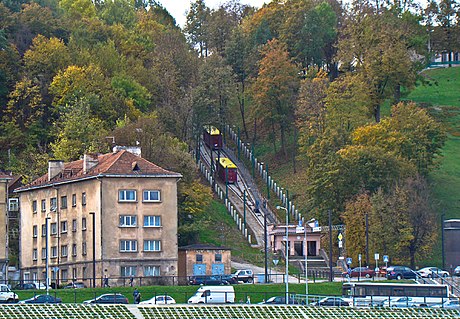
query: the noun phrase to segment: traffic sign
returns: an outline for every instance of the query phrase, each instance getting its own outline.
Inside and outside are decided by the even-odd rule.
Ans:
[[[379,253],[375,253],[375,257],[374,255],[375,259],[374,257],[375,260],[379,260]]]
[[[346,262],[348,265],[352,264],[352,258],[348,257],[346,260]]]
[[[337,238],[338,238],[339,241],[342,241],[343,237],[342,233],[339,233]]]
[[[342,248],[343,247],[343,243],[342,240],[339,240],[338,245],[339,248]]]
[[[362,256],[360,253],[358,256],[358,260],[361,261],[362,260]]]
[[[388,255],[384,255],[383,257],[383,261],[386,263],[390,262],[389,261],[389,256]]]

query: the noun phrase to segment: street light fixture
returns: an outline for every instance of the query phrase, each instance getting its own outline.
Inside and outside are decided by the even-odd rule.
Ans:
[[[286,304],[290,303],[288,298],[289,296],[289,286],[288,282],[289,278],[288,270],[289,260],[289,245],[288,234],[289,236],[288,227],[289,220],[288,217],[288,209],[282,206],[277,206],[275,207],[279,210],[281,209],[285,210],[286,214],[286,238],[285,259],[286,263],[285,267],[286,279],[285,283],[286,297]]]

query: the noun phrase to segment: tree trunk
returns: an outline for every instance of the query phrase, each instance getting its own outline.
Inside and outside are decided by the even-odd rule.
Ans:
[[[379,123],[380,121],[381,116],[380,111],[380,105],[378,104],[374,106],[374,116],[376,123]]]

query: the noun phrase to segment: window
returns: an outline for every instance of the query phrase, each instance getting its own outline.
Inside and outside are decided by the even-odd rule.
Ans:
[[[83,280],[86,280],[87,278],[87,269],[88,268],[84,267],[82,269],[82,276]]]
[[[158,266],[144,266],[144,276],[160,276],[160,267]]]
[[[84,216],[82,219],[82,230],[84,230],[85,232],[86,228],[86,219]]]
[[[215,254],[215,262],[222,262],[222,254]]]
[[[57,208],[57,199],[58,198],[54,197],[50,199],[50,211],[55,212],[56,212]]]
[[[82,245],[82,254],[83,256],[87,255],[87,247],[86,242],[83,242]]]
[[[34,247],[32,254],[32,258],[35,262],[38,258],[38,250],[35,248]]]
[[[47,233],[47,231],[46,224],[42,224],[42,237],[46,237]]]
[[[77,199],[76,198],[76,194],[72,194],[72,207],[75,207],[76,205]]]
[[[67,208],[67,196],[61,196],[61,209],[63,209]]]
[[[76,280],[77,276],[77,268],[73,268],[72,271],[72,277],[74,281]]]
[[[57,258],[58,256],[58,250],[57,246],[52,246],[51,249],[51,254],[50,258]]]
[[[135,202],[136,200],[136,191],[134,190],[119,190],[119,201],[122,202]]]
[[[120,243],[120,252],[136,252],[137,250],[137,241],[135,240],[121,240]]]
[[[18,211],[19,209],[19,202],[18,198],[9,198],[8,203],[9,201],[9,205],[8,210],[11,211]]]
[[[144,190],[143,193],[143,202],[159,202],[160,200],[160,191],[158,190]]]
[[[137,224],[137,216],[133,215],[120,215],[119,220],[119,226],[122,227],[135,227]]]
[[[68,280],[68,270],[66,269],[62,269],[61,272],[61,277],[63,281],[64,281]]]
[[[33,213],[37,213],[37,200],[33,200],[32,205],[32,209]]]
[[[72,256],[76,256],[77,254],[77,244],[73,244],[72,247]]]
[[[51,235],[56,235],[57,233],[57,223],[51,223]]]
[[[68,228],[67,227],[67,221],[61,221],[61,233],[67,233]]]
[[[46,259],[46,248],[42,248],[41,253],[41,259]]]
[[[157,240],[144,240],[144,251],[161,251],[161,241]]]
[[[82,194],[82,205],[85,206],[86,204],[86,194],[84,191]]]
[[[136,275],[136,266],[122,266],[120,267],[121,273],[119,274],[123,277],[137,276]]]
[[[147,215],[149,216],[144,216],[144,227],[160,227],[161,225],[161,216],[151,216]]]
[[[68,255],[68,246],[66,245],[62,245],[61,248],[61,257],[67,257]]]
[[[77,231],[77,221],[78,220],[74,219],[72,221],[72,231],[75,232]]]
[[[46,211],[46,201],[47,200],[43,199],[41,201],[41,211],[44,212]]]
[[[37,238],[38,236],[38,227],[37,225],[33,225],[33,238]]]
[[[203,255],[201,254],[197,254],[196,257],[196,262],[201,262],[199,263],[203,262]]]

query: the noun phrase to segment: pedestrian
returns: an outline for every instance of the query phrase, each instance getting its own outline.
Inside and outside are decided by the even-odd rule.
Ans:
[[[130,278],[130,286],[133,287],[133,284],[134,278],[132,275]]]
[[[141,300],[141,293],[139,292],[137,288],[136,288],[133,293],[134,301],[135,304],[139,304]]]
[[[247,304],[251,304],[251,301],[250,296],[247,296],[247,301],[246,302]]]
[[[105,275],[104,278],[103,283],[103,287],[109,287],[110,289],[109,282],[107,275]]]

